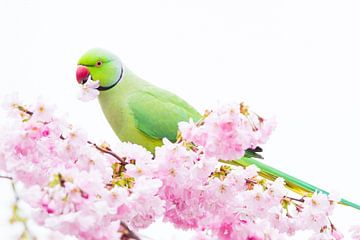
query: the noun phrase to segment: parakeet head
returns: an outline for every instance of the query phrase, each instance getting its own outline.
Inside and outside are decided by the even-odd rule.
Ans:
[[[100,85],[98,88],[100,91],[109,89],[116,85],[120,80],[122,76],[123,71],[123,67],[119,58],[115,55],[103,49],[98,48],[94,48],[89,50],[83,55],[79,58],[76,74],[76,78],[79,84],[84,84],[90,76],[92,80],[99,80]]]

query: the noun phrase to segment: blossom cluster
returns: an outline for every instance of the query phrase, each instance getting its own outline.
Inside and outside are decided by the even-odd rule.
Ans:
[[[155,160],[159,165],[157,169],[157,176],[164,182],[160,190],[160,195],[166,202],[164,219],[183,229],[197,229],[198,231],[211,232],[211,237],[216,236],[217,239],[225,240],[262,239],[283,239],[287,236],[293,235],[300,230],[312,230],[314,234],[312,239],[341,239],[334,236],[341,236],[329,219],[338,199],[317,192],[311,197],[305,197],[297,199],[290,196],[284,185],[284,180],[280,178],[271,183],[258,176],[259,169],[253,165],[246,168],[235,168],[225,165],[219,165],[216,158],[207,158],[203,150],[189,150],[187,144],[181,143],[175,144],[165,141],[164,147],[157,149]],[[328,238],[322,238],[327,234]]]
[[[240,158],[245,155],[245,151],[248,149],[253,149],[262,144],[264,144],[275,127],[275,121],[272,119],[265,119],[256,114],[249,111],[248,107],[243,104],[228,104],[230,105],[220,107],[210,112],[207,112],[203,120],[196,123],[192,121],[188,122],[183,122],[179,124],[179,129],[184,139],[194,143],[203,147],[208,157],[214,157],[225,160],[231,160]]]
[[[34,210],[34,219],[40,224],[50,229],[82,239],[119,239],[121,235],[121,223],[125,223],[133,229],[148,227],[156,218],[162,215],[164,202],[156,193],[163,183],[145,171],[140,175],[129,166],[144,166],[151,161],[152,155],[140,146],[126,143],[119,143],[116,150],[117,154],[105,143],[97,145],[88,141],[88,137],[84,131],[69,124],[65,119],[55,116],[53,109],[40,102],[36,105],[27,107],[12,98],[7,105],[12,122],[3,126],[0,142],[0,168],[15,181],[21,182],[27,188],[23,193],[24,199]],[[125,171],[127,167],[130,171]]]
[[[162,147],[157,147],[154,155],[139,145],[121,142],[111,146],[106,143],[97,144],[90,141],[85,131],[70,124],[63,118],[54,113],[55,108],[40,102],[33,106],[26,106],[16,99],[11,99],[5,104],[10,121],[1,127],[2,135],[0,139],[0,169],[15,181],[27,186],[21,196],[33,208],[33,217],[38,224],[55,231],[81,239],[99,240],[112,239],[126,239],[123,234],[128,234],[129,230],[123,231],[126,225],[133,231],[147,227],[159,218],[172,223],[178,228],[195,230],[199,235],[196,239],[245,240],[285,239],[301,230],[309,230],[313,233],[310,239],[343,239],[342,235],[330,219],[338,198],[315,192],[312,196],[297,196],[286,189],[284,180],[279,178],[274,181],[269,181],[259,176],[260,169],[253,165],[244,168],[231,166],[220,160],[234,159],[242,157],[247,149],[254,149],[265,142],[274,128],[274,121],[266,120],[251,112],[242,104],[228,105],[213,111],[207,112],[199,122],[180,123],[179,128],[181,135],[175,144],[164,138]],[[360,227],[352,227],[352,235],[354,239],[360,239]]]
[[[96,99],[96,97],[101,93],[97,89],[99,86],[99,80],[94,81],[90,78],[92,77],[90,75],[87,80],[83,85],[82,83],[80,90],[78,94],[78,99],[85,102],[90,101]]]

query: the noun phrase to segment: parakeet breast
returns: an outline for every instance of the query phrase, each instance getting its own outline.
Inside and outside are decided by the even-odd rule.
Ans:
[[[116,86],[108,90],[101,92],[99,96],[99,102],[106,117],[112,128],[121,141],[127,141],[144,146],[144,147],[153,153],[156,147],[162,145],[162,139],[167,138],[171,141],[175,141],[178,127],[178,122],[183,121],[187,121],[191,118],[196,121],[202,116],[197,111],[183,100],[172,93],[156,87],[138,77],[126,69],[123,77]]]

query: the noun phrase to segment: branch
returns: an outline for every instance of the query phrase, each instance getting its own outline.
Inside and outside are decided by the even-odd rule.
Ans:
[[[87,143],[92,145],[98,150],[102,152],[110,155],[117,159],[123,166],[127,165],[127,163],[124,158],[122,158],[115,153],[109,148],[104,148],[99,146],[95,143],[90,142],[92,141],[87,141]]]
[[[120,233],[122,233],[122,235],[120,239],[121,240],[141,240],[133,231],[129,229],[129,227],[125,224],[127,223],[121,222],[120,225]]]
[[[15,202],[13,205],[13,210],[12,208],[13,214],[10,220],[10,223],[18,222],[22,223],[24,229],[20,237],[20,239],[24,239],[35,240],[37,239],[31,232],[28,226],[27,219],[20,216],[19,215],[18,213],[19,207],[18,207],[20,199],[19,195],[16,189],[15,183],[12,177],[4,176],[0,176],[0,178],[3,178],[8,179],[11,181],[11,185],[13,192],[15,200]]]
[[[14,179],[12,177],[8,176],[6,176],[0,175],[0,178],[7,179],[12,181]]]
[[[27,114],[31,116],[34,114],[32,113],[34,112],[30,111],[23,106],[19,105],[17,107],[18,110]]]
[[[110,155],[117,159],[123,166],[127,165],[127,163],[124,158],[122,158],[115,153],[108,147],[105,148],[97,145],[97,144],[90,141],[87,141],[87,143],[93,146],[98,150],[102,152]],[[63,140],[67,139],[62,135],[60,135],[60,139]]]
[[[292,201],[296,201],[299,202],[304,203],[305,201],[304,197],[303,197],[299,199],[288,196],[284,196],[285,199],[288,199]]]

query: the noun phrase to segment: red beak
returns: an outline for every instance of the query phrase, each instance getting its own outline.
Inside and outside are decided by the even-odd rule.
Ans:
[[[84,66],[80,65],[77,67],[76,74],[76,78],[78,83],[80,84],[84,84],[87,80],[90,74],[89,70]]]

